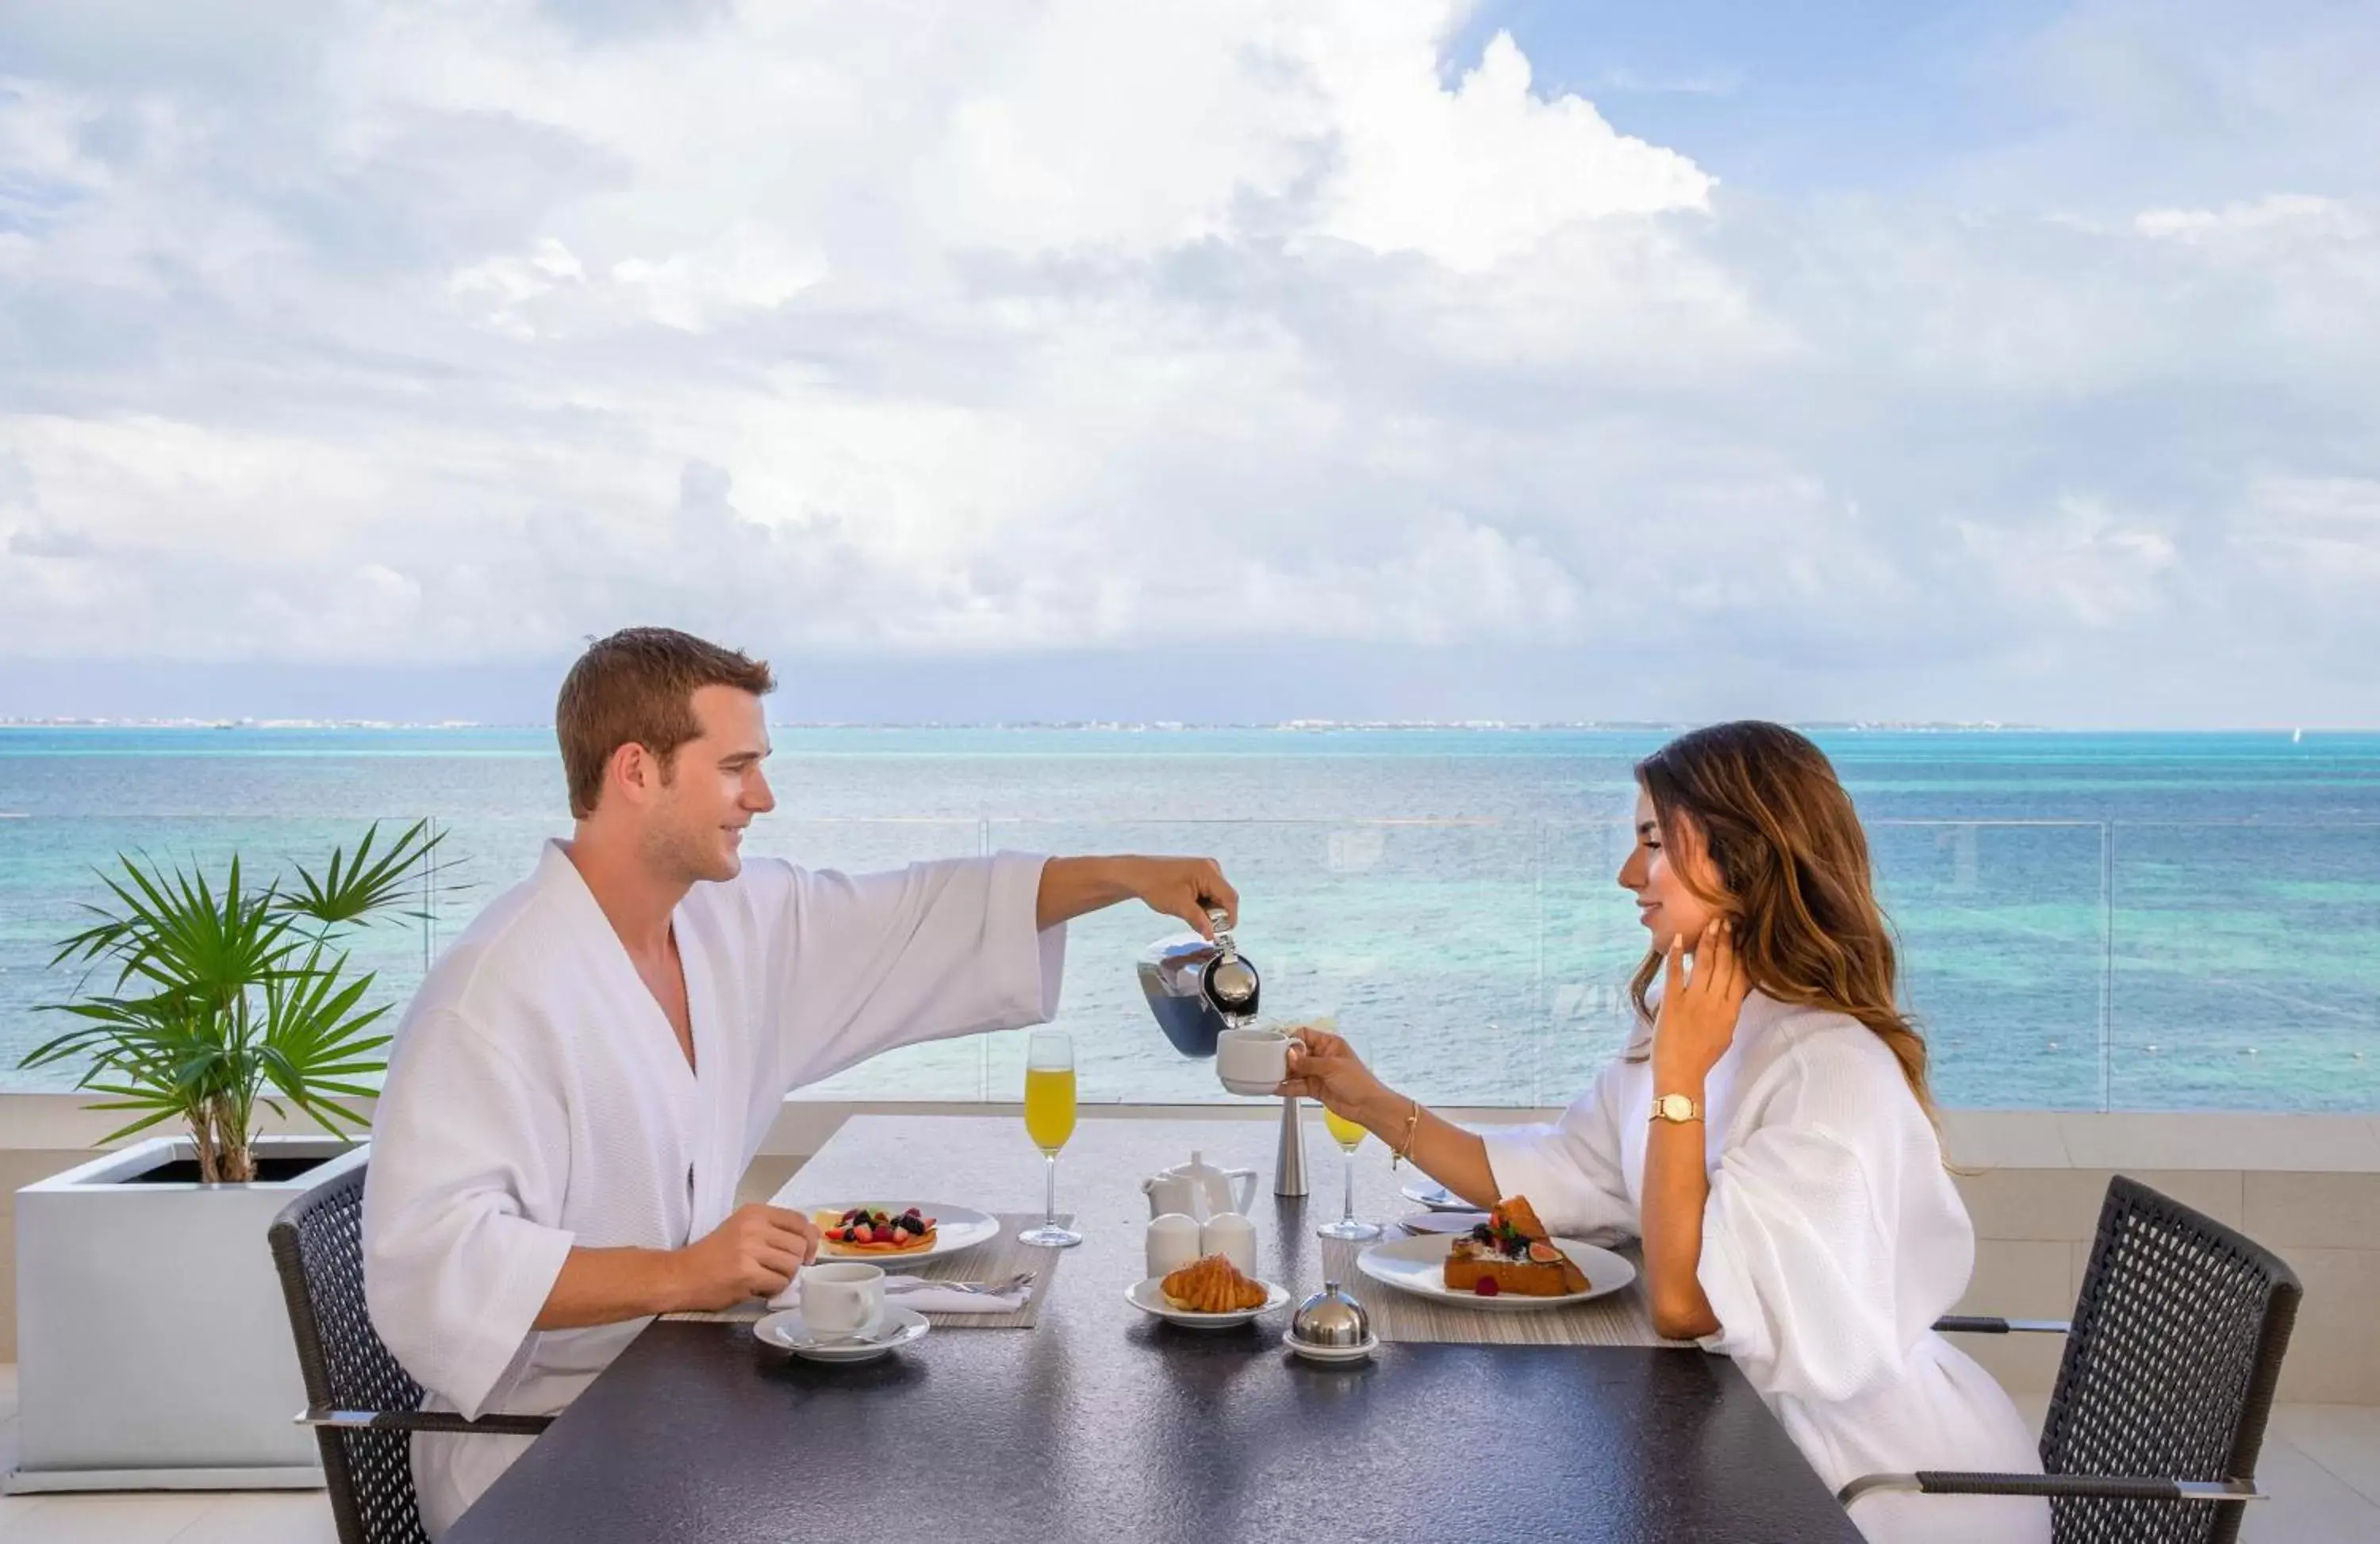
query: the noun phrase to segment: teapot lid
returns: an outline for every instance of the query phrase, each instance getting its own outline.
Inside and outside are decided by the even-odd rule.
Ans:
[[[1223,1173],[1219,1167],[1205,1162],[1202,1149],[1194,1149],[1188,1163],[1176,1165],[1160,1172],[1164,1177],[1194,1177],[1205,1174],[1215,1174],[1220,1175]]]

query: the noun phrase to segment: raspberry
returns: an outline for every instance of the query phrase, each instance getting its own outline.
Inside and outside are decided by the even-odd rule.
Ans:
[[[1475,1295],[1489,1297],[1498,1295],[1500,1290],[1498,1283],[1493,1277],[1483,1277],[1475,1283],[1474,1291]]]

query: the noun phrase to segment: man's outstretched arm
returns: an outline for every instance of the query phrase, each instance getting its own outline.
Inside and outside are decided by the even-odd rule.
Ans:
[[[1155,911],[1183,919],[1202,935],[1211,937],[1213,930],[1206,913],[1210,906],[1222,908],[1230,924],[1236,925],[1237,895],[1215,860],[1202,857],[1108,856],[1050,858],[1042,867],[1037,901],[1037,926],[1044,930],[1128,899],[1139,899]]]

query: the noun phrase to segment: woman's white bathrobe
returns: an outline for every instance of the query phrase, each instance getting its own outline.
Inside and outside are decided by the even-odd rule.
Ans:
[[[1064,930],[1036,931],[1041,857],[1008,854],[861,876],[804,870],[774,859],[747,858],[737,880],[696,885],[674,914],[697,1055],[691,1070],[666,1018],[562,845],[549,843],[534,875],[493,902],[435,965],[403,1021],[377,1110],[362,1223],[370,1318],[383,1340],[440,1410],[549,1414],[562,1410],[648,1321],[539,1333],[531,1328],[572,1246],[675,1249],[713,1231],[734,1208],[736,1185],[789,1091],[899,1044],[1043,1021],[1056,1010]],[[433,1539],[526,1449],[528,1439],[419,1433],[411,1446],[421,1514]]]
[[[1710,1182],[1697,1278],[1722,1329],[1701,1343],[1732,1357],[1830,1489],[1864,1474],[1928,1469],[2039,1473],[2035,1441],[1994,1379],[1930,1329],[1964,1292],[1974,1258],[1972,1227],[1932,1130],[1886,1043],[1856,1020],[1839,1013],[1790,1007],[1756,992],[1744,1002],[1732,1044],[1706,1080],[1706,1144]],[[1499,1193],[1526,1196],[1548,1227],[1573,1235],[1639,1236],[1652,1094],[1650,1062],[1614,1061],[1556,1124],[1484,1135]],[[1861,1501],[1852,1514],[1866,1538],[1881,1544],[2047,1544],[2047,1506],[2037,1500],[1880,1494]]]

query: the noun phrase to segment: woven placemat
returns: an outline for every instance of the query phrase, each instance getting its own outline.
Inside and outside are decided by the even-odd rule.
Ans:
[[[1041,1303],[1051,1288],[1060,1260],[1072,1251],[1027,1246],[1019,1241],[1018,1234],[1043,1222],[1041,1211],[996,1214],[1002,1231],[997,1237],[973,1248],[926,1262],[915,1270],[900,1272],[924,1280],[1001,1281],[1023,1270],[1037,1271],[1037,1279],[1023,1306],[1006,1314],[928,1313],[925,1317],[935,1328],[1002,1329],[1032,1327],[1038,1320]],[[771,1310],[758,1301],[719,1312],[688,1312],[662,1316],[672,1321],[753,1323]],[[1071,1225],[1072,1213],[1060,1213],[1059,1222]]]
[[[1642,1295],[1641,1261],[1633,1250],[1621,1251],[1641,1272],[1637,1281],[1618,1292],[1577,1305],[1525,1311],[1477,1309],[1442,1303],[1376,1282],[1357,1270],[1355,1261],[1364,1245],[1324,1239],[1322,1253],[1330,1273],[1366,1308],[1374,1331],[1385,1342],[1498,1344],[1629,1346],[1692,1345],[1691,1342],[1667,1342],[1655,1331]]]

